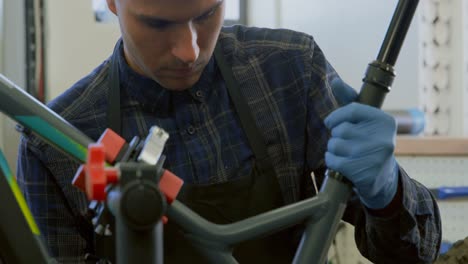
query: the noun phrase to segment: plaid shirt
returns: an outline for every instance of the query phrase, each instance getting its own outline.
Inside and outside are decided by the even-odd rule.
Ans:
[[[223,29],[219,38],[227,61],[231,65],[241,91],[253,111],[254,119],[262,132],[286,202],[292,203],[313,194],[309,173],[314,170],[320,176],[324,166],[324,155],[329,135],[322,120],[339,105],[333,95],[330,84],[333,79],[338,77],[311,36],[291,31],[250,28],[236,26]],[[128,141],[136,135],[143,139],[151,126],[158,125],[171,134],[164,151],[167,158],[165,166],[187,182],[203,184],[225,182],[250,172],[254,158],[229,97],[216,63],[212,58],[198,82],[190,89],[180,92],[166,90],[153,81],[131,71],[121,53],[119,60],[123,137]],[[88,202],[85,195],[70,184],[78,165],[68,158],[29,133],[24,133],[21,143],[18,164],[18,181],[38,223],[51,255],[62,261],[72,260],[77,263],[86,252],[92,251],[92,226],[84,220]],[[356,226],[356,241],[362,254],[373,261],[380,263],[405,263],[430,262],[436,256],[440,239],[440,219],[437,206],[427,189],[407,176],[404,171],[400,169],[400,185],[402,192],[402,209],[391,217],[376,216],[364,208],[357,199],[352,199],[345,214],[345,219]],[[96,141],[107,126],[107,106],[109,59],[48,105],[50,108]]]

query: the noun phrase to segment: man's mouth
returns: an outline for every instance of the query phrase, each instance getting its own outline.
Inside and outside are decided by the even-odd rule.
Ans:
[[[183,78],[185,77],[186,78],[191,76],[197,73],[197,67],[193,66],[195,67],[188,67],[172,68],[168,70],[171,76]]]

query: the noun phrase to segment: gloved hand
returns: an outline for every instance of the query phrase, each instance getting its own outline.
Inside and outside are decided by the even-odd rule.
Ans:
[[[339,79],[332,84],[333,93],[340,103],[352,102],[335,110],[324,120],[326,127],[331,130],[331,137],[328,143],[325,159],[328,168],[339,172],[354,184],[354,188],[364,205],[372,209],[380,209],[386,207],[392,200],[396,193],[398,185],[398,166],[393,154],[395,142],[396,128],[396,123],[393,117],[374,107],[353,102],[357,97],[356,92]]]

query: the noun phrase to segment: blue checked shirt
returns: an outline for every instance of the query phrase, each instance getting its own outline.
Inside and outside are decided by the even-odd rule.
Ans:
[[[223,29],[219,38],[227,61],[231,65],[241,91],[253,111],[253,116],[265,139],[269,155],[275,168],[285,201],[291,203],[314,194],[309,174],[314,170],[318,177],[323,176],[324,156],[329,135],[322,120],[339,105],[331,92],[330,82],[338,76],[312,38],[307,35],[287,30],[272,30],[236,26]],[[211,59],[198,82],[190,89],[180,92],[168,91],[153,81],[132,71],[121,54],[119,59],[123,137],[128,141],[137,136],[144,138],[152,125],[161,126],[171,135],[163,152],[168,157],[164,166],[187,182],[201,184],[225,182],[250,172],[254,158],[215,61]],[[80,262],[85,253],[93,251],[92,226],[85,219],[88,201],[83,193],[70,184],[78,165],[25,130],[20,145],[17,179],[37,221],[50,253],[60,261]],[[440,238],[440,217],[436,203],[426,188],[409,178],[404,171],[400,169],[400,183],[402,202],[396,213],[388,217],[377,216],[365,208],[354,197],[349,204],[344,219],[356,226],[356,242],[362,254],[371,260],[380,263],[404,263],[431,262],[437,254]],[[50,108],[94,140],[97,140],[108,124],[106,119],[108,86],[109,60],[107,60],[49,104]]]

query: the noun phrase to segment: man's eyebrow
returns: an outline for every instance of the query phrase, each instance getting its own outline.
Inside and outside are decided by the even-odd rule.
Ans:
[[[142,14],[137,14],[137,18],[143,22],[150,25],[161,26],[174,24],[182,22],[183,21],[170,20],[153,16],[150,16]],[[222,5],[221,4],[226,0],[220,0],[207,10],[205,11],[200,15],[192,19],[196,20],[197,18],[201,18],[213,12],[218,8]]]
[[[218,9],[225,0],[221,0],[216,3],[210,8],[208,10],[204,12],[200,15],[193,19],[201,18],[215,11],[217,10],[215,9]]]

